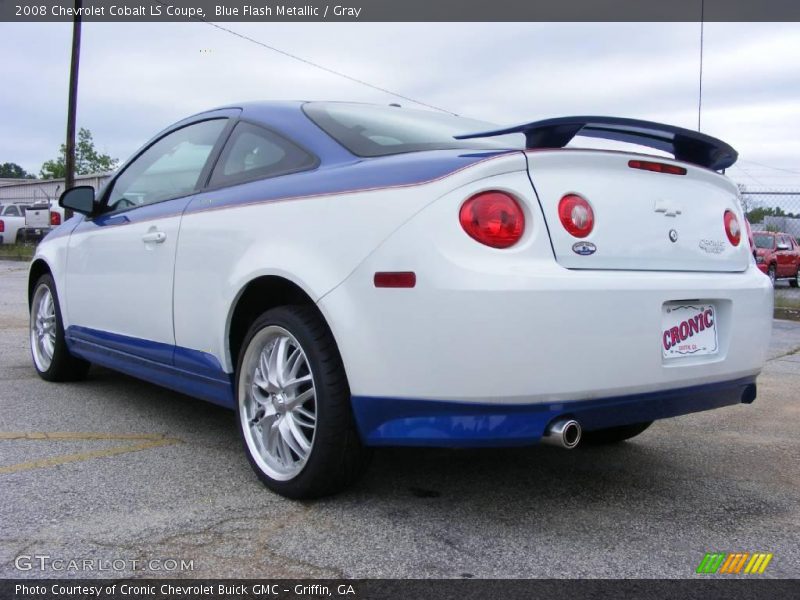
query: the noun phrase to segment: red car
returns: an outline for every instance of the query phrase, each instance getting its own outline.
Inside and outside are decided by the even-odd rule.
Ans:
[[[767,274],[774,283],[778,279],[790,279],[791,287],[797,287],[800,282],[800,245],[790,234],[769,232],[753,232],[755,247],[756,262],[761,271]]]

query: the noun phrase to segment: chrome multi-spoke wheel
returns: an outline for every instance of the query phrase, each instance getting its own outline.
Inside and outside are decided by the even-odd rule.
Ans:
[[[280,326],[268,326],[257,333],[248,347],[240,370],[239,403],[245,440],[254,458],[263,471],[272,478],[281,481],[292,479],[303,469],[312,451],[317,423],[317,399],[314,378],[306,353],[292,334]]]
[[[337,492],[356,480],[367,467],[371,453],[361,442],[352,412],[349,388],[342,360],[330,330],[315,306],[293,305],[269,309],[252,322],[241,344],[236,373],[236,391],[239,425],[248,459],[256,474],[267,487],[289,498],[315,498]]]
[[[54,298],[50,288],[45,284],[40,284],[36,289],[31,306],[30,321],[30,337],[33,359],[38,370],[42,372],[49,370],[54,355],[56,340],[56,312]]]
[[[67,347],[61,319],[59,300],[52,276],[48,273],[40,276],[35,285],[30,307],[30,340],[32,359],[39,376],[48,381],[70,381],[85,378],[90,366],[88,362],[72,355]]]

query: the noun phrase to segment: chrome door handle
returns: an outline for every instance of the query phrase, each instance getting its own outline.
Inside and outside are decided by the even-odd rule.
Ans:
[[[147,233],[142,236],[142,241],[146,243],[163,243],[166,239],[166,233],[159,231],[152,231]]]

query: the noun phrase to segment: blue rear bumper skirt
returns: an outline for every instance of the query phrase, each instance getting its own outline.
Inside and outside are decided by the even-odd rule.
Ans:
[[[354,396],[352,400],[355,417],[363,441],[369,446],[421,446],[454,447],[519,446],[537,444],[549,423],[559,417],[569,416],[578,420],[585,431],[661,419],[753,401],[756,395],[755,376],[724,382],[643,394],[582,401],[521,405],[491,404]]]

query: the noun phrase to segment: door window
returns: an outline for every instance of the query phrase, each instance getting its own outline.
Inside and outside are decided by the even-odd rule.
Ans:
[[[214,119],[186,126],[165,136],[153,144],[129,165],[115,180],[112,188],[108,194],[106,204],[108,212],[114,212],[188,195],[197,189],[200,176],[219,137],[226,124],[227,119]]]
[[[270,131],[255,125],[240,121],[235,128],[221,155],[212,175],[210,186],[224,186],[251,180],[272,177],[309,169],[315,167],[317,163],[315,158],[290,141]]]

